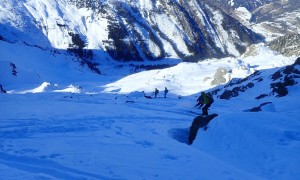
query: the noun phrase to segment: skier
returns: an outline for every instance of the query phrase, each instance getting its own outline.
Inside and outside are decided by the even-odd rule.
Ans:
[[[144,95],[144,97],[148,99],[152,99],[152,97],[147,95],[146,94],[144,91],[142,91]]]
[[[205,105],[202,109],[203,116],[207,116],[208,114],[208,109],[212,104],[214,101],[213,97],[211,95],[204,92],[201,92],[201,96],[197,99],[197,105],[196,103],[195,107],[198,106],[199,106],[200,109],[205,103]]]
[[[164,97],[165,99],[168,92],[168,90],[165,86],[164,95]]]
[[[159,92],[159,91],[156,87],[154,92],[155,98],[157,98],[157,96]]]
[[[207,124],[214,118],[218,116],[217,114],[210,114],[212,115],[204,116],[197,116],[193,121],[191,126],[190,127],[189,137],[188,140],[188,144],[191,145],[195,139],[198,131],[200,129],[198,128],[203,128],[205,132],[207,129]]]

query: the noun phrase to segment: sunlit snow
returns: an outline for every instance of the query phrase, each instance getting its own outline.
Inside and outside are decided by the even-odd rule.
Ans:
[[[160,61],[171,66],[167,68],[150,70],[137,69],[128,63],[119,63],[105,59],[99,63],[101,75],[92,72],[88,67],[80,65],[77,58],[65,51],[70,39],[60,39],[66,32],[49,29],[49,39],[45,38],[41,32],[32,31],[32,36],[13,36],[15,32],[7,36],[10,41],[0,41],[0,83],[7,93],[0,93],[0,179],[8,180],[25,179],[178,179],[279,179],[299,179],[300,152],[299,79],[297,84],[288,88],[289,94],[281,98],[271,95],[260,100],[254,99],[257,95],[270,92],[271,74],[281,68],[294,63],[297,57],[286,57],[272,51],[263,44],[253,45],[248,52],[236,58],[210,59],[196,63],[187,63],[177,58],[170,44],[164,42],[170,57]],[[5,7],[0,7],[0,21],[5,24],[8,19],[21,29],[26,29],[27,22],[50,26],[54,24],[74,20],[77,24],[67,24],[74,29],[87,35],[88,49],[102,49],[102,41],[108,36],[106,31],[99,31],[98,37],[94,34],[107,25],[105,18],[90,16],[90,11],[86,9],[79,10],[72,6],[65,6],[65,0],[58,0],[58,8],[53,1],[23,1],[27,9],[37,19],[47,19],[48,21],[35,22],[31,19],[25,19],[10,3],[3,3]],[[189,128],[194,118],[201,114],[201,110],[194,107],[200,92],[220,88],[230,81],[244,78],[260,70],[264,82],[227,101],[217,97],[208,112],[219,114],[208,126],[207,132],[200,129],[193,145],[186,145]],[[161,29],[182,38],[174,39],[175,43],[182,52],[189,53],[183,42],[181,30],[170,21],[166,20]],[[226,40],[227,33],[219,27],[222,37],[217,42],[220,47],[227,47],[232,54],[239,55],[230,42]],[[224,72],[225,83],[211,84],[217,75],[218,69]],[[263,103],[267,103],[259,113],[246,111]],[[139,6],[149,10],[148,1],[139,1]],[[101,59],[106,52],[95,52],[95,58]],[[60,10],[67,11],[66,21],[59,14]],[[222,16],[216,11],[215,17],[221,24]],[[161,15],[156,15],[157,23],[163,23],[159,18],[168,18]],[[160,91],[156,99],[153,93],[155,87]],[[165,86],[170,91],[164,99]],[[89,23],[94,17],[98,19],[97,23]],[[145,65],[155,65],[155,62],[144,62]],[[45,3],[53,9],[45,10]],[[37,42],[43,46],[32,46]],[[17,4],[18,0],[8,0]],[[6,34],[10,29],[2,30]],[[83,16],[88,18],[83,22]],[[26,45],[25,41],[33,43]],[[17,41],[18,37],[24,41]],[[40,12],[33,9],[39,8]]]

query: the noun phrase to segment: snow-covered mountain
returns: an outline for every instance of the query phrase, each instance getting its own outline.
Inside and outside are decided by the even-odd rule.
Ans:
[[[103,60],[107,58],[122,61],[144,61],[149,60],[154,61],[169,57],[171,58],[178,57],[186,61],[191,61],[195,62],[208,58],[214,57],[237,56],[244,52],[247,46],[262,40],[260,36],[253,32],[233,18],[217,8],[209,5],[201,1],[194,0],[190,1],[177,1],[161,0],[157,1],[145,0],[134,1],[126,0],[119,1],[111,0],[102,1],[94,0],[58,0],[54,1],[44,0],[37,1],[29,0],[5,0],[1,2],[0,21],[0,33],[1,39],[12,43],[17,41],[42,48],[68,49],[79,56],[89,59],[95,54],[99,54]]]
[[[260,7],[253,11],[253,18],[255,21],[254,29],[263,31],[263,33],[268,39],[272,40],[286,34],[300,34],[300,18],[299,20],[300,12],[300,2],[297,0],[284,0],[279,1],[275,1]]]
[[[21,1],[13,0],[3,0],[0,9],[0,40],[1,52],[0,63],[3,77],[8,77],[0,80],[3,89],[13,89],[16,84],[23,86],[40,84],[45,81],[59,83],[79,81],[84,81],[77,78],[80,73],[88,79],[103,78],[95,75],[86,75],[91,72],[104,75],[114,75],[116,72],[126,74],[139,71],[145,69],[150,69],[168,67],[183,61],[197,62],[207,58],[217,58],[231,56],[238,57],[245,51],[248,56],[252,55],[251,45],[262,40],[260,36],[250,30],[251,28],[267,37],[275,35],[258,24],[250,23],[254,12],[262,12],[264,7],[273,7],[271,4],[281,3],[283,6],[274,6],[275,11],[297,12],[297,1],[272,2],[266,1],[231,1],[227,3],[228,8],[223,8],[223,1],[168,1],[164,0],[156,1],[145,0],[133,1],[126,0],[122,1],[109,0],[105,1],[92,0],[80,1],[72,0],[42,1],[25,0]],[[272,49],[290,56],[297,55],[299,38],[294,38],[286,37],[284,46],[281,39],[269,44]],[[117,70],[124,66],[129,67],[127,73]],[[235,19],[233,11],[238,12],[240,19]],[[261,13],[256,16],[261,17],[266,14]],[[65,64],[69,69],[61,68]],[[52,72],[57,72],[54,77]]]
[[[232,0],[230,1],[208,1],[206,2],[216,6],[237,19],[246,26],[251,29],[257,33],[262,34],[266,39],[268,41],[274,40],[274,39],[287,34],[300,34],[300,19],[298,18],[300,15],[300,1],[296,0],[253,0],[249,1],[243,0]]]

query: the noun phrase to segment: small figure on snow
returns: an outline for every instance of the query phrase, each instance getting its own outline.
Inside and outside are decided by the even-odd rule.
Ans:
[[[147,95],[146,94],[144,91],[142,91],[144,95],[144,97],[148,99],[152,99],[152,97]]]
[[[157,96],[159,92],[159,91],[156,87],[154,92],[155,98],[157,98]]]
[[[164,97],[165,99],[168,92],[168,90],[165,86],[164,95]]]
[[[204,92],[201,92],[201,94],[199,98],[197,100],[197,105],[196,103],[195,107],[199,106],[200,109],[205,103],[205,105],[202,109],[203,114],[201,115],[207,116],[208,114],[208,109],[212,104],[214,101],[213,97],[211,97],[213,96]]]

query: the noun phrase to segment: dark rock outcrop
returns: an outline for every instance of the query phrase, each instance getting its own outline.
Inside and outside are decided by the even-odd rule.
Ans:
[[[263,70],[257,71],[253,74],[243,79],[234,79],[229,82],[221,88],[220,87],[211,91],[211,93],[221,99],[229,100],[230,99],[236,97],[257,85],[263,82],[263,83],[270,82],[269,87],[270,85],[271,92],[264,92],[256,96],[255,99],[262,99],[266,97],[271,96],[282,97],[288,95],[288,87],[293,86],[299,83],[300,75],[300,58],[297,58],[294,64],[285,67],[278,70],[274,72],[271,70]],[[270,71],[273,73],[267,78],[269,79],[264,79],[265,76],[262,75],[266,73],[264,71]]]
[[[0,93],[6,93],[6,91],[0,83]]]
[[[257,112],[262,111],[262,107],[263,108],[266,106],[274,106],[272,102],[266,102],[264,103],[263,103],[256,107],[246,110],[244,111],[247,112]]]
[[[299,79],[300,77],[300,58],[297,58],[297,59],[294,64],[286,67],[274,73],[271,77],[275,82],[271,84],[270,85],[272,89],[272,93],[274,94],[278,94],[275,96],[280,97],[285,96],[288,94],[288,90],[287,88],[288,86],[292,86],[298,83],[295,79]]]
[[[201,128],[205,128],[204,130],[208,129],[207,128],[208,123],[216,117],[219,115],[217,114],[210,114],[212,115],[204,116],[198,116],[195,118],[194,119],[191,126],[190,127],[188,143],[191,145],[195,139],[197,135],[197,133],[200,127]]]

